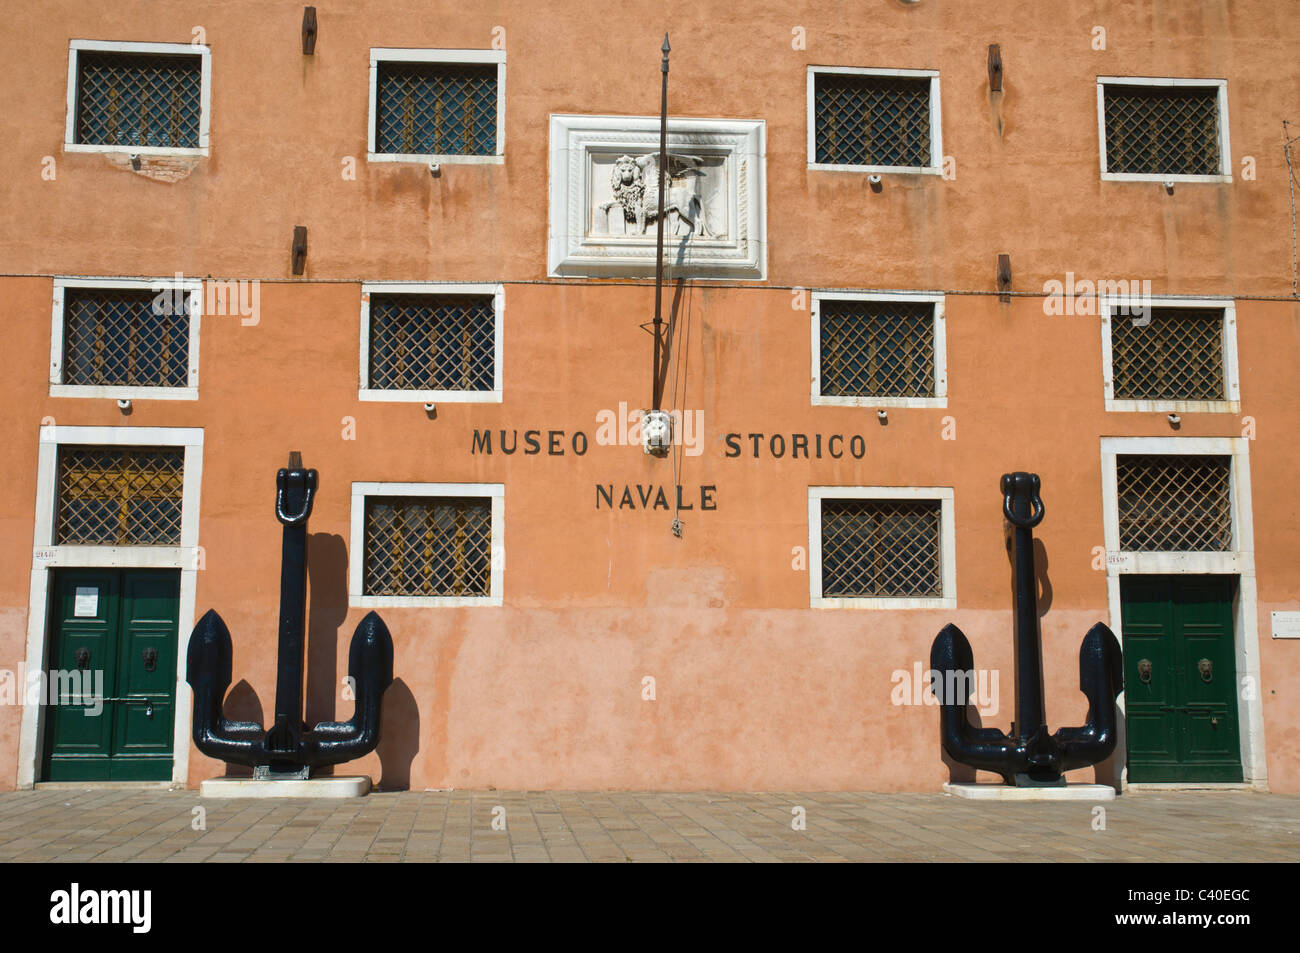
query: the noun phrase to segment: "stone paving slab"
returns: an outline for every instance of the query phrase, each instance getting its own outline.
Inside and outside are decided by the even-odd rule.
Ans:
[[[1300,861],[1300,796],[1237,792],[1132,792],[1106,803],[983,803],[936,794],[665,792],[440,791],[375,793],[352,801],[202,799],[196,791],[97,789],[48,789],[0,794],[0,862],[55,861],[98,862],[627,862],[990,861],[1113,862],[1146,861],[1233,862]]]

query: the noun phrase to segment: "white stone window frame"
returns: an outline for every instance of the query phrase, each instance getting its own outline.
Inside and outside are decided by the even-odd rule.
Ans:
[[[430,164],[503,164],[506,133],[505,107],[506,103],[506,54],[505,50],[457,49],[369,48],[369,93],[367,147],[367,161],[372,162],[412,162]],[[379,64],[393,62],[439,64],[497,64],[496,133],[496,151],[494,155],[387,153],[377,152],[377,105]]]
[[[809,65],[807,69],[807,169],[815,170],[868,173],[942,175],[944,158],[942,142],[940,75],[938,70],[920,69],[900,69]],[[816,162],[816,76],[829,74],[908,78],[930,78],[930,164],[925,166],[860,165]]]
[[[195,620],[197,575],[202,562],[202,548],[198,546],[204,435],[202,428],[60,426],[53,425],[40,428],[35,519],[27,623],[26,672],[43,672],[48,651],[47,630],[52,571],[61,568],[175,569],[180,575],[178,615],[177,660],[173,736],[173,774],[171,782],[158,782],[160,787],[187,782],[190,745],[192,695],[185,681],[188,642]],[[59,447],[64,446],[97,446],[184,447],[181,532],[179,546],[55,544]],[[44,715],[39,704],[27,704],[25,698],[19,738],[17,788],[30,788],[34,785],[43,746]]]
[[[808,499],[810,607],[817,609],[855,609],[878,610],[914,609],[953,609],[957,607],[954,507],[954,491],[951,487],[884,486],[809,486]],[[826,597],[822,595],[822,501],[828,499],[940,501],[940,547],[942,596],[937,598],[899,597]]]
[[[1163,77],[1097,76],[1097,113],[1101,180],[1107,181],[1194,183],[1231,183],[1233,179],[1228,114],[1227,81],[1223,79],[1200,79]],[[1118,173],[1107,171],[1107,150],[1105,120],[1105,90],[1107,86],[1166,87],[1213,87],[1217,89],[1217,102],[1219,117],[1219,130],[1220,172],[1215,174]]]
[[[56,277],[53,284],[49,390],[50,397],[128,400],[196,400],[198,396],[199,374],[199,350],[203,300],[202,282],[198,279],[168,278],[90,278]],[[183,387],[103,384],[99,385],[72,385],[63,383],[64,362],[66,290],[70,289],[143,290],[159,293],[181,290],[187,293],[190,307],[189,323],[187,384]]]
[[[1234,614],[1235,664],[1239,687],[1253,678],[1254,692],[1237,691],[1244,786],[1267,791],[1267,774],[1260,669],[1257,590],[1255,568],[1249,450],[1249,437],[1177,437],[1101,437],[1101,463],[1103,518],[1108,609],[1112,631],[1122,640],[1121,576],[1133,574],[1222,574],[1238,576],[1238,589]],[[1230,482],[1231,530],[1234,550],[1226,552],[1137,552],[1120,550],[1117,461],[1119,455],[1185,455],[1230,457]],[[1116,780],[1127,786],[1125,758],[1115,758]],[[1239,787],[1243,785],[1200,785],[1196,786]],[[1118,699],[1123,711],[1124,695]],[[1165,786],[1146,784],[1142,787]]]
[[[64,152],[72,152],[134,154],[144,156],[208,156],[210,151],[211,91],[211,48],[206,45],[186,43],[130,42],[72,39],[69,46]],[[199,147],[178,147],[77,143],[75,127],[79,79],[79,56],[82,51],[124,53],[141,55],[170,56],[182,55],[200,57],[201,84],[200,92]]]
[[[501,403],[503,398],[503,358],[505,299],[505,285],[497,283],[396,282],[367,282],[362,284],[360,323],[359,400],[381,402],[456,403]],[[372,294],[389,295],[444,295],[451,296],[480,295],[493,297],[494,317],[494,389],[477,391],[455,390],[407,390],[371,387],[369,382],[371,322],[370,303]]]
[[[815,406],[845,406],[871,408],[944,408],[948,406],[947,385],[945,295],[941,293],[917,292],[859,292],[820,290],[811,294],[811,403]],[[935,397],[910,397],[861,395],[847,396],[830,396],[821,394],[821,301],[844,301],[920,302],[933,304],[934,364]]]
[[[1239,413],[1241,408],[1235,301],[1229,298],[1181,298],[1167,297],[1147,299],[1109,296],[1100,300],[1105,410],[1109,412]],[[1153,308],[1169,308],[1223,310],[1223,320],[1221,334],[1224,374],[1224,392],[1227,398],[1220,400],[1134,399],[1115,399],[1112,339],[1112,323],[1117,320],[1134,320],[1133,309],[1149,306]]]
[[[504,483],[436,483],[352,482],[348,605],[360,608],[500,607],[503,603],[505,559],[504,524]],[[485,498],[490,500],[491,533],[489,594],[485,596],[384,596],[368,595],[364,593],[365,547],[365,507],[367,497],[382,497]]]

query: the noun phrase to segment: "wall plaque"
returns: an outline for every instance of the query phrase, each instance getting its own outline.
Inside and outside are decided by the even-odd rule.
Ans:
[[[548,275],[555,277],[654,277],[659,189],[664,189],[665,274],[671,277],[766,278],[765,125],[761,120],[669,119],[667,141],[668,169],[659,170],[659,119],[654,117],[552,115],[550,122],[550,169],[548,247]]]

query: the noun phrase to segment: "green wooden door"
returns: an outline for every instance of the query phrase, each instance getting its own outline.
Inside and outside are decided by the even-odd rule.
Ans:
[[[172,772],[179,587],[177,571],[131,570],[64,570],[55,574],[50,613],[49,698],[45,728],[43,779],[48,780],[171,780]]]
[[[1134,576],[1121,579],[1122,626],[1124,651],[1128,773],[1129,782],[1241,782],[1242,774],[1236,692],[1235,647],[1232,609],[1237,579],[1231,576]]]

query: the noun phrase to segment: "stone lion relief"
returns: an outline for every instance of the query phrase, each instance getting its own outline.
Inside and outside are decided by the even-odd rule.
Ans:
[[[660,123],[657,117],[557,115],[550,116],[548,249],[546,270],[550,276],[647,277],[656,274],[659,205],[663,201],[664,273],[675,276],[763,279],[766,275],[765,124],[760,120],[669,118],[666,168],[659,168]]]
[[[661,188],[664,195],[665,235],[670,237],[726,238],[726,204],[717,202],[725,161],[724,157],[708,157],[669,153],[669,167],[662,176],[656,174],[660,155],[649,153],[635,157],[628,154],[619,155],[610,163],[609,188],[612,197],[605,201],[603,188],[594,197],[595,208],[591,232],[595,235],[645,235],[649,226],[656,225]],[[593,165],[598,169],[607,163],[599,157],[593,157]],[[710,228],[710,219],[721,222],[721,228]]]

